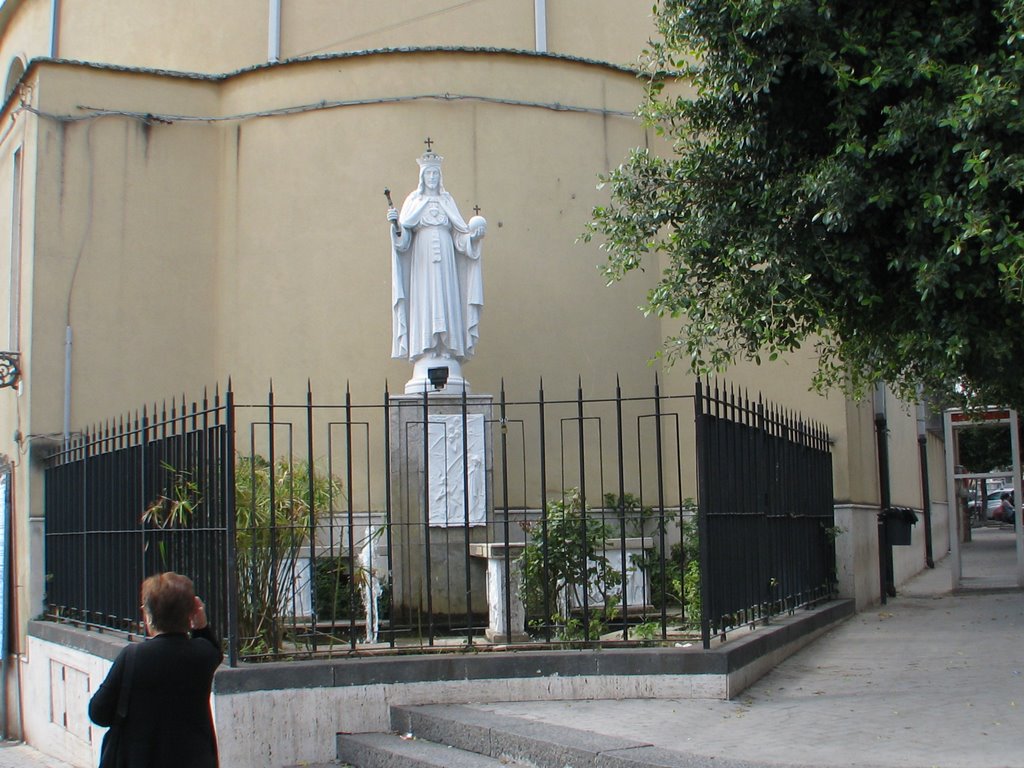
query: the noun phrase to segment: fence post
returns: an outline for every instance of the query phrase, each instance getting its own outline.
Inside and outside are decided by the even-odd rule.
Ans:
[[[706,448],[705,401],[701,382],[698,378],[695,385],[695,430],[697,442],[698,514],[698,539],[700,555],[701,633],[703,648],[710,649],[709,593],[709,581],[708,502],[707,495],[709,487],[708,476],[708,460]]]
[[[239,604],[237,574],[237,565],[235,448],[235,422],[234,393],[229,378],[225,398],[225,428],[221,452],[221,456],[225,470],[224,474],[225,522],[227,543],[226,574],[227,593],[226,601],[228,636],[228,666],[237,666],[239,657],[238,616]],[[215,408],[218,399],[215,395]]]

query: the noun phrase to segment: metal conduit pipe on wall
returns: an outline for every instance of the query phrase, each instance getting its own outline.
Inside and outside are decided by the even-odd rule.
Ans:
[[[267,57],[269,63],[276,63],[280,61],[281,27],[281,0],[269,0],[268,39],[268,52]]]
[[[546,0],[535,0],[535,46],[537,52],[547,52],[546,2]]]

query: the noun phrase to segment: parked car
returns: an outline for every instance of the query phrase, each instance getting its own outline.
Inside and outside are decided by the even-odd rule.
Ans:
[[[1015,508],[1013,490],[1004,490],[995,492],[989,496],[987,501],[985,519],[1001,522],[1013,523],[1015,518]]]
[[[986,489],[987,493],[983,496],[980,484],[970,489],[967,498],[967,508],[972,518],[982,521],[988,516],[980,512],[989,504],[993,504],[995,500],[999,500],[999,495],[1004,491],[1003,486],[990,483]]]

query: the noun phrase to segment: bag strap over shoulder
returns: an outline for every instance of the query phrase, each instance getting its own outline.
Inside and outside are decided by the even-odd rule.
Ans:
[[[137,644],[133,644],[128,646],[125,657],[125,669],[122,678],[116,711],[116,716],[123,719],[127,716],[131,685],[134,669],[135,657],[135,653],[137,649]]]

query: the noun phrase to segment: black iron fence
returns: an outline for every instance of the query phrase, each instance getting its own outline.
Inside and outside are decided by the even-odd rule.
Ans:
[[[261,404],[238,404],[232,392],[187,407],[184,402],[85,432],[54,456],[46,473],[46,553],[48,614],[56,619],[139,632],[138,585],[148,573],[174,569],[192,576],[228,646],[229,661],[440,649],[448,647],[653,642],[715,634],[822,597],[831,585],[831,481],[827,439],[819,429],[812,444],[801,425],[763,413],[755,424],[745,414],[758,409],[723,402],[698,387],[696,396],[666,396],[656,384],[650,395],[593,397],[579,387],[572,397],[552,398],[542,388],[528,401],[505,396],[385,393],[379,404],[357,404],[348,392],[335,404],[279,401],[272,391]],[[697,464],[700,468],[700,536],[697,521]],[[813,490],[801,490],[808,475],[819,479]]]
[[[833,479],[829,437],[825,429],[775,407],[730,391],[698,385],[696,401],[699,467],[701,577],[703,606],[702,635],[706,646],[711,635],[723,634],[731,627],[743,625],[833,596],[836,583],[834,537]]]
[[[234,551],[232,471],[233,455],[230,396],[225,404],[217,396],[213,402],[143,410],[141,414],[83,432],[53,457],[45,475],[45,559],[48,612],[58,619],[141,633],[139,585],[145,576],[170,569],[191,575],[213,614],[222,618],[230,615],[230,597],[234,592],[232,560]]]

